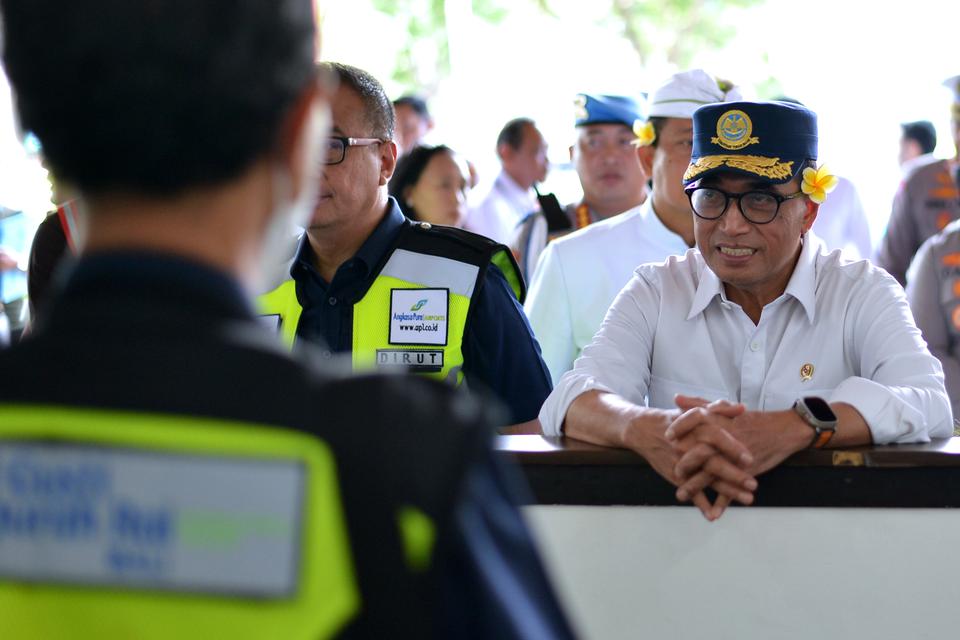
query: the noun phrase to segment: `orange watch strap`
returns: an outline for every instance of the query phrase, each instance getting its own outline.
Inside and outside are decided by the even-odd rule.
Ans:
[[[823,448],[832,438],[835,432],[834,430],[822,430],[819,434],[815,435],[815,439],[811,446],[817,449]]]

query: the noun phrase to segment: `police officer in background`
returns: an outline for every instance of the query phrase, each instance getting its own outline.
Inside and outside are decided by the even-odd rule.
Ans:
[[[955,416],[960,415],[960,221],[954,221],[938,234],[926,240],[917,253],[907,273],[906,293],[916,322],[930,350],[941,362],[945,378],[945,385],[950,398]]]
[[[583,228],[592,223],[620,214],[641,204],[646,196],[646,185],[648,177],[641,166],[634,143],[633,124],[643,117],[637,101],[627,96],[578,94],[574,102],[577,139],[568,151],[583,190],[583,196],[579,202],[569,204],[562,209],[566,219],[559,223],[549,219],[543,210],[533,211],[522,220],[510,245],[527,281],[533,276],[537,261],[547,242],[566,233]]]
[[[899,141],[898,164],[905,171],[910,168],[916,159],[933,153],[937,145],[937,136],[935,127],[929,120],[901,123],[901,136]]]
[[[326,138],[319,197],[285,280],[260,298],[261,312],[281,333],[288,345],[303,339],[323,345],[326,359],[338,353],[348,355],[355,370],[408,371],[441,380],[491,390],[510,411],[501,424],[514,425],[534,420],[551,387],[548,373],[521,306],[525,293],[523,281],[507,247],[464,230],[408,220],[386,187],[396,165],[393,110],[380,83],[367,72],[345,64],[323,63],[322,68],[337,78],[340,87],[332,99],[333,134]]]
[[[526,530],[484,443],[485,423],[467,399],[426,380],[378,377],[338,380],[306,362],[292,360],[255,318],[249,299],[262,257],[314,200],[313,178],[329,115],[324,92],[316,82],[313,12],[310,0],[121,2],[97,3],[59,0],[1,1],[5,63],[23,127],[37,133],[53,171],[77,187],[88,209],[86,245],[32,336],[0,357],[0,508],[4,514],[0,564],[0,605],[6,637],[188,638],[449,637],[569,637]],[[503,592],[529,594],[529,600],[503,597]]]
[[[939,160],[931,155],[921,156],[913,160],[895,196],[892,211],[876,257],[877,264],[885,269],[902,284],[906,283],[906,271],[916,251],[926,239],[942,230],[952,221],[960,217],[960,186],[958,182],[957,172],[960,167],[960,75],[944,81],[944,85],[950,88],[954,95],[952,110],[951,128],[957,152],[953,159]]]

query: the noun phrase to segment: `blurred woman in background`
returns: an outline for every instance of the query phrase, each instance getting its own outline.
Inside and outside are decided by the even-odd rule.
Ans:
[[[389,185],[389,192],[398,202],[404,213],[411,219],[439,225],[461,227],[466,214],[466,197],[470,182],[469,171],[466,161],[447,146],[418,146],[400,159]]]

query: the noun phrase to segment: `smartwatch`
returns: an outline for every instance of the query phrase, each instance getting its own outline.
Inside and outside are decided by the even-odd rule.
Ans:
[[[814,431],[814,436],[808,448],[822,448],[831,440],[836,430],[837,418],[830,406],[824,399],[816,396],[806,396],[797,400],[793,406],[794,409]]]

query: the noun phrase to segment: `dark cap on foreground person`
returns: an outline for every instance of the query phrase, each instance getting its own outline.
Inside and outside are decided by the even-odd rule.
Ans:
[[[804,168],[807,160],[817,160],[818,150],[817,117],[814,112],[801,105],[782,102],[735,102],[703,106],[695,111],[693,117],[694,132],[691,162],[683,177],[685,187],[719,171],[733,172],[777,184],[789,182]]]

